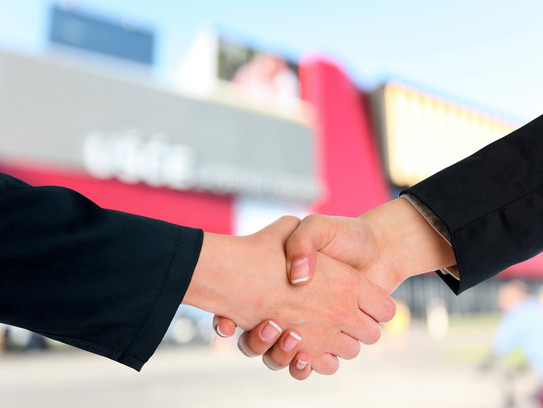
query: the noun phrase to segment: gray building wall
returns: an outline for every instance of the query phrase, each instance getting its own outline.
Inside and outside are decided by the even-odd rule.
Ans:
[[[159,168],[146,169],[163,175],[165,179],[156,183],[183,189],[207,190],[223,193],[255,195],[302,202],[312,202],[320,193],[316,172],[315,145],[313,130],[302,124],[233,107],[189,98],[173,91],[156,85],[148,78],[120,74],[104,65],[103,69],[85,69],[85,59],[75,63],[44,57],[34,57],[0,51],[0,157],[24,157],[67,164],[79,169],[89,168],[89,163],[104,161],[101,176],[125,178],[133,182],[146,181],[145,175],[139,180],[137,165],[151,167],[158,163]],[[171,183],[170,179],[176,179],[167,171],[182,172],[184,179]],[[162,162],[170,163],[165,169]]]

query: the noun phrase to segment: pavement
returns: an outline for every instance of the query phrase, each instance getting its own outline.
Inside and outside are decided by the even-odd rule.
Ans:
[[[517,406],[523,408],[536,408],[528,397],[539,379],[531,372],[516,376],[514,381],[505,378],[499,370],[483,373],[478,367],[492,339],[493,328],[484,325],[472,324],[460,329],[452,328],[448,335],[440,340],[431,339],[420,322],[413,325],[408,338],[384,337],[377,345],[366,347],[356,359],[343,362],[338,373],[333,376],[312,375],[308,380],[301,382],[291,379],[287,371],[273,372],[264,367],[259,359],[248,359],[236,350],[234,345],[222,339],[212,347],[205,346],[195,347],[161,346],[140,373],[98,356],[75,350],[65,350],[34,353],[10,353],[0,356],[0,408],[75,407],[82,408],[137,407],[249,407],[270,408],[300,407],[435,408],[499,408],[504,406],[504,390],[511,384],[522,400]]]

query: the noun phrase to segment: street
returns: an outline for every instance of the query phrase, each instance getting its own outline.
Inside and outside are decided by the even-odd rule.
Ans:
[[[343,361],[337,374],[329,377],[313,374],[308,381],[301,382],[291,379],[287,371],[273,372],[264,367],[259,359],[247,359],[233,347],[221,340],[213,350],[208,347],[178,347],[163,345],[140,373],[100,357],[76,350],[63,350],[32,354],[9,353],[0,357],[0,406],[8,408],[29,407],[75,407],[79,408],[114,407],[315,407],[359,407],[382,408],[387,407],[498,408],[503,405],[503,382],[500,371],[481,372],[476,366],[490,343],[493,331],[487,327],[479,329],[477,325],[451,331],[445,339],[433,340],[427,335],[423,325],[419,323],[410,332],[407,347],[403,352],[393,350],[387,337],[374,346],[364,348],[359,357],[351,361]],[[527,395],[538,381],[532,373],[519,375],[517,390]],[[532,407],[531,403],[523,401],[521,407]]]

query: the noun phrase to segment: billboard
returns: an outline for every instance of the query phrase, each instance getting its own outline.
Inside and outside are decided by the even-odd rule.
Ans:
[[[240,96],[255,102],[272,103],[283,105],[296,102],[300,97],[300,83],[297,64],[276,53],[267,52],[221,37],[219,41],[217,75],[220,80],[231,82],[237,89]]]
[[[256,46],[248,39],[244,40],[236,36],[226,35],[217,29],[202,29],[195,38],[176,73],[177,82],[181,89],[204,98],[218,100],[222,103],[237,104],[247,108],[297,121],[306,121],[311,114],[311,108],[300,99],[300,83],[298,62],[280,51]]]
[[[391,81],[378,88],[372,95],[372,102],[378,136],[380,141],[387,174],[392,183],[400,188],[410,186],[454,163],[472,154],[486,145],[515,130],[518,126],[501,118],[463,105],[431,93],[422,91],[414,87]]]

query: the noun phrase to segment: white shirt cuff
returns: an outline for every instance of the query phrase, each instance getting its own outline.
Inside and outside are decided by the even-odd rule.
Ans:
[[[449,232],[445,224],[426,206],[422,203],[415,197],[409,194],[404,194],[400,196],[406,199],[424,218],[441,237],[446,240],[446,241],[451,246],[451,241]],[[455,265],[448,267],[439,270],[443,274],[448,274],[452,276],[458,280],[460,279],[459,271],[457,265]]]

